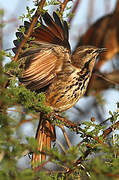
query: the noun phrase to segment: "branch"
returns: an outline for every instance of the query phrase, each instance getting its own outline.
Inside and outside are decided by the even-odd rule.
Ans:
[[[32,117],[31,119],[27,119],[26,121],[26,119],[22,119],[18,124],[16,127],[17,128],[23,124],[25,123],[32,122],[33,122],[34,119]]]
[[[107,179],[109,179],[112,178],[110,179],[115,178],[115,180],[118,180],[119,176],[118,171],[116,175],[116,173],[114,174],[110,173],[107,173],[103,171],[101,172],[104,176],[111,177]],[[99,169],[93,168],[93,171],[98,175],[99,174],[100,176],[100,171],[97,170]]]
[[[59,120],[62,124],[63,125],[70,129],[72,128],[74,132],[75,131],[77,134],[80,129],[80,131],[83,130],[79,127],[80,123],[75,123],[71,121],[64,117],[62,117],[59,115],[54,114],[56,115],[54,116],[56,120]]]
[[[58,126],[60,127],[62,131],[66,141],[69,148],[71,147],[71,143],[65,130],[63,125]]]
[[[2,13],[3,11],[3,9],[0,9],[1,13],[0,14],[0,50],[2,50],[3,46],[2,40],[3,34],[3,27],[2,29],[3,21],[3,17],[4,13]],[[1,67],[1,62],[0,65]]]
[[[119,85],[116,81],[113,80],[108,78],[109,77],[107,76],[112,74],[113,76],[112,72],[107,74],[105,74],[98,72],[94,72],[95,75],[101,78],[110,83],[110,84]],[[116,73],[119,73],[117,70]],[[114,74],[114,71],[113,72]]]
[[[80,2],[80,0],[76,0],[76,1],[71,11],[71,14],[75,14],[76,11],[78,7],[78,5]],[[71,17],[69,17],[68,21],[69,23],[70,25],[73,18],[72,15]]]
[[[117,0],[115,8],[114,13],[115,14],[119,12],[119,0]]]
[[[88,0],[88,4],[87,17],[87,27],[89,27],[91,23],[91,20],[93,16],[94,10],[94,0],[90,0],[89,2]]]
[[[61,142],[56,139],[56,142],[65,154],[66,154],[66,150],[64,146],[60,143]]]
[[[21,52],[23,47],[27,41],[31,34],[35,25],[36,25],[38,19],[40,15],[44,5],[45,1],[46,0],[41,0],[33,17],[32,21],[28,30],[24,37],[24,39],[22,40],[20,45],[17,50],[16,54],[13,58],[13,60],[17,60]]]
[[[65,174],[69,174],[68,175],[72,173],[74,170],[74,166],[75,168],[78,167],[79,163],[80,165],[81,163],[92,151],[91,150],[93,149],[88,148],[90,149],[87,149],[84,153],[84,155],[80,157],[77,161],[73,163],[73,169],[68,169]]]
[[[119,121],[117,122],[116,123],[105,130],[103,132],[103,139],[105,139],[107,135],[111,133],[112,131],[118,127],[119,127]]]
[[[4,24],[16,22],[17,20],[17,18],[12,18],[10,19],[4,20],[3,22]]]
[[[52,162],[50,160],[46,160],[46,161],[42,163],[42,164],[37,167],[33,167],[33,171],[36,172],[40,171],[47,163]]]
[[[61,1],[60,4],[60,14],[62,15],[67,4],[70,0],[64,0],[63,4]]]
[[[10,112],[14,112],[19,113],[23,115],[25,115],[27,113],[19,110],[8,109],[7,111]],[[32,118],[37,119],[39,118],[39,114],[28,113],[29,116],[32,116]]]
[[[74,123],[69,120],[66,118],[62,117],[58,115],[55,115],[55,118],[59,120],[59,121],[63,123],[63,125],[64,125],[69,128],[73,128],[71,129],[78,134],[79,131],[83,132],[85,135],[86,136],[94,139],[95,141],[104,146],[107,146],[107,144],[106,144],[101,140],[100,140],[98,136],[94,136],[86,134],[85,133],[83,129],[78,126],[81,124],[77,123]]]
[[[108,14],[110,12],[111,8],[111,0],[107,0],[109,1],[105,1],[103,2],[104,4],[105,12],[104,10],[105,14]]]
[[[73,169],[68,169],[66,172],[66,174],[68,174],[72,173],[74,169],[75,166],[75,168],[78,167],[79,163],[80,165],[82,161],[91,153],[92,153],[92,149],[94,148],[89,147],[84,153],[84,155],[79,158],[75,163],[74,161],[73,168]],[[113,125],[107,129],[103,132],[103,139],[110,133],[115,129],[118,127],[119,127],[119,121],[117,122]],[[100,141],[98,137],[93,137],[96,141],[103,145],[107,145],[105,144],[101,141]],[[107,177],[109,175],[110,177],[111,175],[112,174],[107,174]],[[117,177],[115,176],[119,177],[116,175],[117,174],[111,176],[114,176]]]

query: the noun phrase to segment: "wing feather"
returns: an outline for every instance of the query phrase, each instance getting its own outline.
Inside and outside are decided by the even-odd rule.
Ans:
[[[66,21],[64,21],[60,20],[59,16],[54,12],[53,13],[53,18],[46,12],[41,15],[40,22],[40,27],[35,27],[31,35],[35,40],[36,41],[48,43],[50,43],[63,46],[69,50],[70,50],[70,45],[68,41],[69,35],[68,29],[68,25],[67,25]],[[13,48],[13,52],[16,53],[17,49],[19,46],[24,37],[24,36],[21,32],[17,32],[16,35],[18,39],[14,41],[15,48]],[[24,23],[25,33],[25,35],[30,25],[30,23],[26,21]],[[33,41],[31,40],[27,42],[29,44]],[[24,46],[23,51],[25,48]],[[21,27],[23,27],[22,25]]]
[[[29,66],[27,63],[27,66],[24,71],[20,80],[26,87],[32,90],[37,90],[46,86],[50,84],[56,76],[56,75],[61,69],[61,67],[63,63],[62,61],[60,62],[58,57],[51,48],[45,48],[47,49],[42,49],[42,50],[33,55],[32,54],[33,58],[32,59],[29,55],[28,58],[30,58]],[[28,51],[26,54],[28,55]],[[58,64],[58,68],[57,66]]]

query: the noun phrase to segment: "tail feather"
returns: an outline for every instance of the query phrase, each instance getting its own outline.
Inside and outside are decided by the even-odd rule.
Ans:
[[[42,17],[45,23],[45,26],[41,21],[41,23],[40,27],[36,28],[34,32],[32,34],[33,37],[35,37],[35,40],[38,41],[42,41],[48,43],[56,44],[64,46],[68,49],[70,49],[70,46],[68,41],[69,35],[67,22],[65,21],[61,22],[61,21],[58,15],[54,12],[53,13],[53,19],[46,11],[46,13],[42,15]]]
[[[35,32],[32,33],[32,36],[35,37],[35,41],[40,41],[43,42],[41,41],[49,43],[53,41],[51,40],[53,40],[55,36],[54,35],[50,30],[46,28],[42,25],[42,26],[39,27],[41,28],[36,29]]]
[[[68,40],[69,37],[68,26],[66,21],[61,21],[58,15],[54,12],[53,15],[53,19],[47,12],[41,15],[40,23],[40,27],[35,28],[31,35],[31,37],[36,38],[33,40],[46,43],[50,43],[54,44],[61,45],[70,50],[70,46]],[[15,48],[13,48],[13,52],[16,53],[18,47],[22,40],[23,40],[24,36],[21,32],[16,32],[16,35],[18,39],[14,41]],[[24,26],[19,26],[21,27],[25,27],[25,35],[30,25],[30,22],[25,21],[24,24]],[[43,18],[44,22],[42,20]],[[29,43],[29,42],[30,41],[26,42]],[[32,41],[31,39],[30,42]]]
[[[64,39],[62,29],[57,25],[58,24],[54,22],[51,16],[47,13],[46,12],[43,16],[43,18],[46,24],[48,29],[57,37],[63,41]]]
[[[56,139],[54,126],[52,125],[51,124],[48,120],[41,119],[39,124],[36,136],[37,142],[38,140],[38,146],[39,144],[38,148],[39,154],[33,153],[32,161],[33,163],[33,168],[35,165],[35,163],[45,161],[43,160],[47,160],[46,159],[45,149],[50,150],[51,146],[51,141],[55,141],[55,139]]]

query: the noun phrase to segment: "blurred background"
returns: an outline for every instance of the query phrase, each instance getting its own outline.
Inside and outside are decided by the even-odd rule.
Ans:
[[[102,122],[110,116],[108,111],[116,111],[117,107],[116,103],[119,101],[119,59],[118,55],[119,51],[118,40],[119,28],[118,24],[119,20],[119,1],[113,0],[76,0],[68,2],[68,7],[72,6],[72,10],[67,10],[64,14],[64,18],[69,22],[70,26],[70,40],[71,46],[73,51],[77,45],[95,45],[99,47],[106,47],[110,53],[107,52],[105,56],[100,58],[104,59],[96,66],[94,76],[91,81],[88,88],[86,95],[71,109],[66,112],[66,115],[70,120],[78,122],[81,121],[90,121],[91,117],[95,117],[97,123]],[[0,23],[4,22],[4,27],[0,31],[0,48],[4,50],[8,50],[14,55],[11,50],[14,46],[13,42],[16,38],[15,33],[19,25],[24,24],[18,17],[26,13],[26,6],[29,6],[30,8],[34,8],[34,4],[32,0],[6,0],[4,1],[0,0],[0,12],[4,11],[4,13],[0,15]],[[25,141],[25,136],[35,136],[36,126],[37,128],[37,121],[24,123],[18,127],[17,137],[22,137],[24,143]],[[72,144],[77,144],[77,142],[80,142],[80,136],[72,133],[66,128],[69,137]],[[22,168],[24,161],[24,167],[29,167],[29,160],[28,156],[27,156],[19,161],[19,167]],[[65,146],[65,142],[61,130],[57,127],[57,135],[59,141]],[[48,5],[48,10],[51,14],[58,6]],[[66,15],[68,13],[74,13],[74,16],[71,18],[67,18]],[[10,62],[9,58],[4,59],[4,64]],[[19,116],[19,120],[23,118]],[[30,115],[26,118],[29,119]],[[106,16],[103,18],[101,17]]]

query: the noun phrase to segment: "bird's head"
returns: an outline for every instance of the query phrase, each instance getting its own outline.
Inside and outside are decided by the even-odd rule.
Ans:
[[[81,46],[77,48],[72,55],[72,64],[78,68],[82,69],[86,69],[85,68],[90,70],[90,72],[93,68],[95,61],[100,54],[101,53],[107,50],[104,48],[97,48],[93,46]]]

